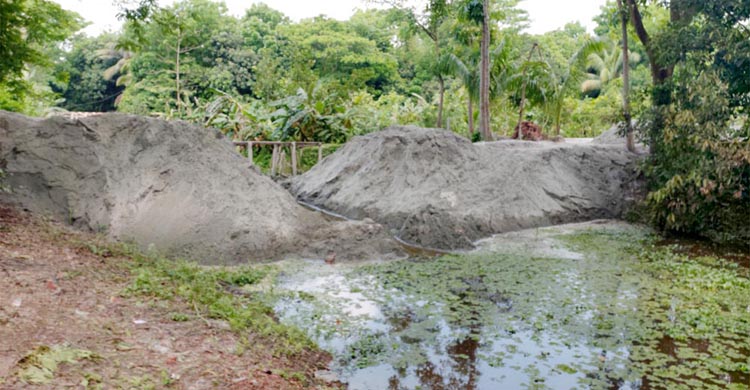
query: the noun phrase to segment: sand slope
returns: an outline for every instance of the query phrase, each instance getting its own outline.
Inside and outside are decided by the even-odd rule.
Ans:
[[[382,227],[374,223],[328,221],[318,214],[299,206],[291,195],[276,183],[250,168],[247,161],[238,154],[222,134],[180,121],[169,122],[161,120],[121,114],[108,114],[75,119],[57,117],[41,120],[0,111],[0,164],[7,173],[6,181],[14,191],[2,196],[36,212],[45,213],[84,229],[104,232],[115,239],[133,241],[145,249],[155,249],[171,256],[195,259],[205,263],[235,263],[250,260],[269,260],[289,255],[322,258],[330,251],[336,251],[339,259],[355,259],[371,257],[398,250]]]
[[[621,216],[628,204],[638,196],[639,183],[636,179],[636,156],[627,152],[623,145],[509,141],[474,144],[448,131],[411,127],[393,127],[383,131],[355,138],[304,175],[293,179],[290,188],[299,199],[354,219],[371,218],[387,226],[401,239],[419,245],[441,249],[470,249],[476,240],[493,234],[535,227]]]

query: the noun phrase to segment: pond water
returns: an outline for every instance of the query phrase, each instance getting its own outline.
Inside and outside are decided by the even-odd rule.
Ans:
[[[479,250],[466,254],[411,258],[400,261],[328,265],[319,260],[282,263],[273,294],[275,310],[282,322],[298,326],[335,357],[331,369],[351,389],[641,389],[750,389],[750,282],[745,267],[709,256],[688,257],[657,245],[646,229],[617,222],[600,222],[526,231],[498,236],[479,243]]]

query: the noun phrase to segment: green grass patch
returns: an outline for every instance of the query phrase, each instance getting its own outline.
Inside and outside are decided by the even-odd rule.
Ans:
[[[273,277],[275,270],[273,266],[206,267],[185,260],[172,260],[156,255],[147,255],[128,245],[116,244],[106,245],[106,249],[93,245],[86,245],[96,254],[106,250],[108,254],[127,257],[133,260],[125,265],[131,276],[131,281],[122,294],[126,296],[144,297],[156,300],[167,301],[181,299],[194,309],[194,317],[183,313],[171,313],[171,318],[175,321],[186,321],[192,318],[225,320],[235,332],[251,331],[265,338],[274,347],[276,355],[293,355],[305,349],[317,349],[316,345],[301,331],[293,327],[281,324],[275,319],[272,308],[265,304],[257,292],[250,292],[253,286],[258,286],[265,278]]]
[[[18,364],[19,368],[18,376],[23,382],[38,385],[47,384],[52,381],[58,368],[62,364],[75,364],[81,360],[98,358],[95,354],[90,351],[72,348],[66,346],[56,345],[51,347],[45,346],[40,346],[20,360]]]

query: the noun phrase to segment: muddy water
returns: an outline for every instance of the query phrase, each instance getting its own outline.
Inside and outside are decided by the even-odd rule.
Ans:
[[[604,222],[564,226],[503,235],[480,242],[478,251],[468,254],[355,265],[326,265],[321,261],[306,261],[283,264],[276,288],[276,309],[281,321],[299,326],[335,357],[331,370],[352,389],[555,389],[748,388],[750,384],[750,281],[729,262],[705,265],[652,248],[646,230],[620,223]]]
[[[656,245],[664,246],[668,246],[673,248],[675,252],[682,253],[694,258],[709,256],[718,256],[728,260],[750,270],[750,247],[730,246],[720,246],[702,241],[686,239],[679,239],[672,238],[659,241]]]

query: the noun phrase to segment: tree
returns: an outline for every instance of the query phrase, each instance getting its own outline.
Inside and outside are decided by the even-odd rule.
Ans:
[[[58,4],[51,1],[39,0],[8,0],[0,4],[0,83],[6,82],[14,78],[18,78],[29,65],[50,65],[50,59],[43,54],[43,48],[47,45],[63,41],[80,28],[82,24],[80,16],[72,12],[62,9]]]
[[[478,89],[480,109],[479,114],[479,132],[482,139],[488,141],[493,139],[490,127],[490,91],[491,87],[490,70],[490,49],[492,29],[490,25],[491,15],[491,4],[490,0],[467,0],[464,4],[462,13],[465,19],[481,26],[480,38],[479,61],[479,87]]]
[[[119,19],[131,22],[144,21],[149,18],[154,10],[158,9],[157,0],[115,0],[114,2],[118,9],[118,17]]]
[[[431,62],[430,71],[438,82],[438,111],[436,127],[440,128],[443,127],[443,116],[445,89],[445,77],[449,74],[451,61],[450,54],[445,52],[446,38],[441,30],[445,21],[452,15],[449,0],[431,0],[425,7],[424,12],[417,12],[415,8],[408,6],[408,2],[403,0],[383,0],[379,3],[388,5],[397,10],[403,13],[414,29],[421,32],[432,41],[433,47],[433,58]]]
[[[125,87],[118,81],[121,76],[122,67],[118,65],[125,61],[127,53],[113,49],[116,43],[116,36],[109,34],[104,34],[95,38],[91,38],[81,35],[74,37],[71,41],[71,48],[63,53],[63,60],[55,66],[55,73],[64,75],[65,82],[60,85],[54,82],[51,86],[53,90],[61,95],[64,100],[58,106],[73,111],[92,111],[96,112],[115,111],[115,101]],[[108,50],[102,48],[113,48]]]
[[[561,127],[561,118],[564,106],[565,98],[574,92],[577,92],[577,88],[585,77],[585,66],[586,60],[590,55],[603,49],[603,42],[588,38],[584,40],[583,44],[568,61],[567,65],[559,74],[550,66],[548,86],[544,99],[545,109],[552,120],[555,128],[555,134],[559,136]]]
[[[622,72],[623,78],[623,115],[625,120],[626,132],[626,146],[629,152],[635,152],[634,137],[630,109],[630,99],[629,95],[630,81],[629,51],[628,44],[628,11],[623,7],[622,0],[617,0],[617,4],[620,15],[622,34],[622,58],[623,68]]]
[[[125,23],[129,29],[133,39],[139,41],[143,41],[144,25],[150,21],[153,14],[160,9],[157,0],[113,0],[113,4],[118,8],[117,18]]]
[[[521,83],[521,91],[519,103],[519,112],[518,121],[516,127],[518,130],[518,135],[519,139],[523,139],[523,135],[521,132],[524,115],[525,106],[527,98],[527,92],[529,79],[528,77],[529,69],[534,67],[534,63],[532,63],[532,58],[535,52],[541,57],[541,54],[538,43],[534,42],[528,53],[528,57],[526,61],[522,66]],[[557,133],[559,134],[559,127]]]
[[[103,71],[103,78],[108,81],[114,81],[116,86],[121,87],[125,87],[131,84],[132,80],[132,75],[130,72],[130,64],[133,58],[134,53],[126,49],[122,48],[118,42],[109,42],[97,50],[97,56],[103,61],[109,62],[116,61]]]
[[[206,0],[186,0],[174,4],[170,7],[153,9],[145,21],[127,22],[122,40],[123,44],[135,53],[129,65],[133,80],[131,85],[126,89],[121,102],[121,108],[126,111],[146,114],[154,112],[160,112],[168,116],[183,117],[196,106],[195,98],[211,98],[214,94],[211,90],[217,82],[224,87],[222,80],[230,76],[225,72],[218,72],[213,68],[218,57],[216,50],[221,50],[226,46],[216,41],[223,37],[222,32],[224,28],[233,29],[236,25],[236,19],[225,16],[226,8],[221,4]],[[241,41],[235,41],[236,45],[242,45]]]
[[[682,0],[669,3],[672,23],[646,41],[653,56],[652,77],[661,83],[654,86],[653,108],[643,120],[647,125],[650,151],[645,169],[650,191],[646,202],[652,222],[664,230],[701,236],[720,241],[732,241],[745,245],[750,241],[750,226],[746,223],[750,211],[750,126],[742,117],[747,113],[750,94],[746,64],[750,62],[749,44],[750,32],[744,22],[750,18],[750,4],[743,0],[710,1]]]
[[[0,108],[22,111],[26,106],[24,102],[26,95],[33,93],[33,85],[24,77],[31,67],[38,67],[42,69],[48,69],[54,63],[46,50],[70,37],[73,33],[82,27],[82,20],[78,14],[62,9],[56,2],[41,0],[7,0],[0,3]]]
[[[540,69],[545,64],[526,62],[519,64],[514,60],[517,54],[517,42],[509,35],[505,35],[499,43],[493,49],[490,54],[490,99],[494,100],[506,93],[514,93],[522,89],[523,80],[528,80],[524,76],[521,68],[526,67],[532,73],[527,88],[535,103],[543,101],[540,97],[543,93],[537,81],[542,81],[542,74],[548,74],[548,68]],[[479,85],[480,61],[478,48],[471,48],[463,51],[463,59],[457,55],[451,55],[453,72],[461,81],[467,93],[467,108],[469,133],[473,140],[474,128],[474,103],[479,102]]]
[[[621,48],[614,42],[608,40],[604,43],[609,46],[600,52],[593,53],[588,57],[587,64],[588,69],[587,78],[581,85],[581,90],[586,96],[595,97],[601,94],[608,84],[622,76],[624,68],[624,54]],[[641,62],[641,57],[639,53],[629,50],[627,54],[627,59],[630,68],[633,68]]]
[[[306,58],[295,59],[299,62],[311,62],[311,68],[319,78],[325,78],[328,83],[338,85],[341,92],[365,88],[375,95],[380,95],[398,82],[398,62],[392,54],[381,50],[375,41],[358,34],[351,24],[323,17],[319,17],[282,28],[287,49],[292,51],[291,55],[296,56],[303,54]]]
[[[657,36],[656,43],[653,37],[646,29],[639,6],[639,0],[625,0],[630,14],[630,21],[634,28],[637,36],[644,47],[646,51],[649,61],[652,79],[652,99],[657,106],[667,105],[671,102],[670,88],[668,83],[673,74],[677,58],[663,55],[658,49],[658,42],[661,37]],[[670,23],[673,28],[677,29],[689,22],[695,14],[695,7],[689,3],[695,0],[673,0],[668,3],[668,7],[670,12]]]
[[[450,56],[452,73],[459,78],[466,92],[467,114],[467,124],[470,139],[474,139],[475,130],[474,113],[474,106],[479,100],[479,82],[480,62],[479,33],[477,24],[472,21],[465,12],[459,12],[460,17],[455,20],[452,27],[453,45]]]
[[[482,33],[480,54],[481,58],[480,75],[480,132],[484,140],[491,141],[493,138],[490,126],[490,59],[489,50],[491,37],[490,33],[490,0],[483,0],[482,13]]]
[[[182,112],[182,107],[183,101],[181,76],[182,76],[181,60],[183,55],[202,47],[203,43],[195,32],[196,30],[200,31],[206,29],[206,26],[199,22],[198,16],[202,13],[196,9],[202,4],[196,3],[197,7],[193,8],[189,3],[176,4],[174,8],[157,13],[154,18],[157,25],[159,33],[166,38],[164,42],[173,54],[174,62],[175,92],[176,109],[179,116]]]
[[[481,26],[479,73],[479,94],[480,112],[479,119],[480,133],[483,140],[492,140],[493,136],[490,127],[490,109],[493,81],[491,72],[492,64],[491,42],[493,33],[500,29],[506,34],[516,33],[522,28],[525,21],[525,13],[517,8],[518,0],[463,0],[461,15],[467,20]]]
[[[473,139],[475,130],[474,121],[474,104],[479,98],[479,82],[478,67],[476,61],[470,62],[467,64],[457,56],[451,55],[453,71],[461,80],[467,95],[467,118],[469,133],[469,138]],[[466,61],[471,61],[470,59]]]

